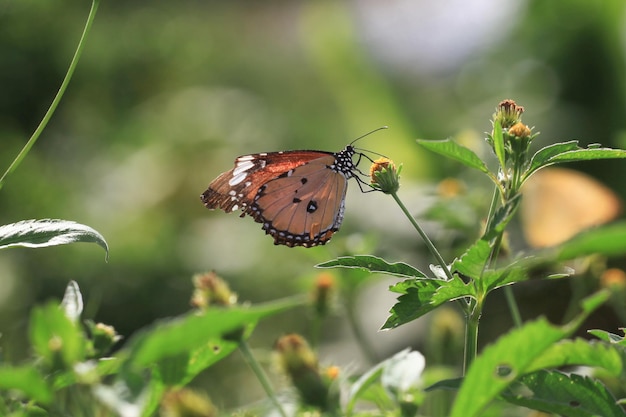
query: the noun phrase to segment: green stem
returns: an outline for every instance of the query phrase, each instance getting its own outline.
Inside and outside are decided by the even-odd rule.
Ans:
[[[504,291],[506,299],[515,327],[520,328],[522,325],[522,321],[520,312],[511,287],[510,285],[504,287]]]
[[[395,191],[391,195],[409,220],[413,226],[421,236],[430,252],[434,256],[446,275],[448,280],[452,280],[453,278],[451,273],[442,257],[428,237],[416,221],[402,202]]]
[[[477,354],[477,346],[479,322],[482,311],[482,302],[476,302],[470,310],[466,318],[465,352],[464,357],[463,375],[466,375]]]
[[[95,17],[100,0],[93,0],[91,8],[81,37],[71,62],[62,83],[49,108],[38,126],[28,141],[0,179],[0,189],[1,189],[7,176],[11,174],[16,169],[35,143],[51,118],[59,103],[72,77],[84,47],[86,37],[90,30]]]
[[[255,374],[264,389],[266,393],[281,415],[283,417],[288,417],[277,398],[269,381],[262,368],[256,360],[256,359],[252,354],[246,341],[242,339],[239,344],[239,348],[246,361]]]

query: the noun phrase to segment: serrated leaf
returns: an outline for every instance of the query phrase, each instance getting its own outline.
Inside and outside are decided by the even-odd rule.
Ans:
[[[331,268],[335,267],[354,268],[360,268],[375,273],[382,273],[404,277],[426,278],[426,275],[412,266],[402,262],[390,263],[381,258],[370,255],[355,255],[342,257],[316,265],[317,268]]]
[[[44,219],[42,220],[26,220],[15,223],[0,226],[0,249],[18,246],[36,248],[68,244],[78,242],[95,243],[105,249],[108,258],[109,248],[104,238],[100,233],[88,226],[71,221],[55,219]]]
[[[430,150],[455,160],[471,168],[477,169],[482,172],[490,174],[488,168],[480,158],[471,150],[449,139],[441,140],[428,140],[418,139],[417,143]]]
[[[531,369],[533,362],[550,348],[555,343],[571,334],[582,321],[596,308],[607,299],[608,295],[602,291],[583,300],[583,312],[576,317],[573,321],[562,327],[553,326],[544,318],[529,322],[518,328],[514,329],[500,338],[493,344],[485,348],[471,365],[457,396],[450,417],[471,417],[480,415],[484,408],[517,379],[526,373]]]
[[[574,140],[572,141],[564,142],[552,144],[540,149],[532,156],[526,176],[529,176],[538,169],[542,167],[547,166],[550,159],[559,154],[573,150],[578,149],[578,141]]]
[[[513,283],[527,280],[529,276],[526,268],[514,264],[507,267],[494,270],[486,270],[483,275],[482,280],[485,289],[488,291]]]
[[[578,141],[571,141],[550,145],[540,150],[533,155],[529,168],[525,175],[525,179],[529,177],[532,173],[541,168],[558,163],[565,162],[572,162],[590,160],[607,159],[626,158],[626,150],[607,148],[601,148],[596,145],[591,145],[587,148],[582,148],[578,146]]]
[[[622,370],[622,363],[620,354],[614,348],[607,344],[595,341],[590,341],[578,338],[574,340],[564,340],[557,343],[552,346],[535,359],[529,367],[528,372],[532,372],[548,368],[556,368],[564,366],[580,366],[601,367],[614,376],[618,376]]]
[[[414,320],[431,311],[440,305],[446,302],[468,296],[474,296],[473,287],[465,284],[459,277],[455,275],[452,281],[448,281],[433,279],[416,279],[406,280],[390,287],[390,291],[403,294],[397,298],[397,302],[390,310],[390,316],[385,323],[382,328],[387,329],[394,328]]]
[[[518,194],[508,200],[506,204],[498,208],[495,213],[492,221],[489,226],[489,229],[485,231],[484,238],[486,240],[492,239],[503,232],[508,224],[515,214],[520,204],[522,195]]]
[[[588,333],[593,335],[601,340],[614,344],[618,344],[626,346],[626,338],[623,336],[608,332],[604,330],[594,329],[588,331]]]
[[[0,366],[0,389],[7,391],[17,390],[26,396],[29,400],[33,400],[42,404],[48,404],[52,399],[52,391],[48,385],[45,378],[33,367],[29,366],[12,367],[4,366]]]
[[[559,372],[542,370],[522,377],[502,393],[502,398],[511,403],[548,413],[573,417],[622,417],[626,416],[624,410],[617,404],[615,399],[607,389],[600,382],[587,377],[575,374],[567,375]]]
[[[453,271],[473,279],[478,279],[482,274],[491,253],[491,247],[487,241],[480,239],[467,249],[465,253],[460,258],[455,260],[453,264]]]
[[[545,319],[541,319],[527,323],[522,327],[513,330],[500,338],[493,344],[485,348],[472,364],[460,388],[451,413],[451,417],[471,417],[476,416],[508,386],[518,377],[524,374],[527,367],[532,363],[533,359],[547,349],[550,345],[567,336],[567,332],[562,329],[550,325]]]

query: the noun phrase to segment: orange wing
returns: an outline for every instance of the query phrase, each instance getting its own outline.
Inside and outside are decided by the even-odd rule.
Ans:
[[[208,209],[221,209],[227,212],[242,210],[241,218],[246,215],[250,206],[260,187],[269,181],[295,168],[315,159],[330,155],[330,153],[317,151],[287,151],[281,152],[261,153],[241,156],[236,159],[234,168],[221,174],[211,182],[207,190],[201,196],[201,200]]]
[[[326,243],[339,228],[343,219],[345,198],[347,187],[346,175],[328,168],[335,160],[334,155],[328,155],[296,168],[288,175],[281,176],[266,183],[259,191],[251,207],[251,215],[259,222],[263,223],[263,229],[275,239],[275,244],[284,244],[288,246],[301,246],[310,247]]]

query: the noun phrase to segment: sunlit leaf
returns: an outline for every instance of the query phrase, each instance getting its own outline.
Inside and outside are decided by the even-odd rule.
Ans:
[[[482,160],[471,150],[449,139],[441,140],[428,140],[418,139],[417,142],[422,146],[432,151],[457,161],[471,168],[477,169],[482,172],[489,173],[489,170]]]
[[[626,338],[623,336],[608,332],[604,330],[592,329],[587,332],[595,336],[601,340],[614,344],[619,344],[626,347]]]
[[[368,255],[355,255],[342,257],[316,265],[317,268],[331,268],[335,267],[354,268],[358,268],[370,271],[371,272],[375,272],[404,277],[418,277],[416,278],[426,277],[426,275],[412,266],[402,262],[390,263],[379,257]]]
[[[533,156],[528,170],[525,175],[527,179],[532,173],[541,168],[561,162],[572,162],[589,160],[626,158],[626,150],[606,148],[601,148],[593,145],[587,148],[582,148],[578,146],[578,141],[567,141],[569,142],[558,143],[547,146],[536,152]]]
[[[55,219],[44,219],[42,220],[27,220],[0,226],[0,249],[18,246],[36,248],[60,245],[78,242],[95,243],[104,248],[108,256],[109,248],[103,236],[91,227],[70,221]]]
[[[610,417],[626,417],[624,410],[617,404],[615,399],[601,382],[584,376],[573,374],[566,375],[560,372],[542,370],[522,377],[502,393],[502,397],[511,403],[552,414],[574,417],[593,417],[597,416]]]
[[[564,366],[586,366],[601,367],[609,373],[617,377],[622,371],[622,362],[621,357],[614,347],[597,341],[590,341],[578,338],[574,340],[564,340],[553,345],[540,355],[529,367],[528,372],[531,372],[549,368],[556,368]]]
[[[480,239],[467,249],[465,253],[460,258],[455,260],[453,264],[453,272],[456,272],[464,276],[470,277],[473,279],[478,279],[482,274],[491,253],[491,247],[487,241]]]
[[[564,326],[557,327],[550,324],[543,318],[530,322],[519,328],[514,329],[500,338],[493,344],[485,348],[472,364],[460,388],[451,413],[451,417],[468,417],[479,416],[486,406],[517,379],[532,369],[533,363],[555,343],[571,334],[590,313],[609,297],[605,292],[599,292],[584,300],[582,305],[583,311],[576,319]]]
[[[548,165],[550,160],[556,156],[562,153],[578,149],[578,141],[574,140],[573,141],[551,144],[540,149],[532,156],[527,174],[528,176],[535,171],[540,168]]]

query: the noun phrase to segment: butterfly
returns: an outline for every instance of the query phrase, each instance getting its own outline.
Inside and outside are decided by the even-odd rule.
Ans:
[[[569,239],[578,233],[588,228],[609,222],[619,216],[622,204],[617,195],[610,189],[591,177],[581,172],[563,168],[547,168],[534,173],[524,185],[523,191],[524,195],[521,205],[521,217],[524,234],[527,241],[532,247],[545,247],[557,245]]]
[[[223,173],[211,182],[208,188],[200,197],[205,206],[210,209],[221,209],[227,212],[242,211],[240,217],[250,216],[257,222],[262,224],[262,229],[274,238],[274,245],[312,247],[326,244],[340,227],[344,217],[346,192],[349,178],[355,178],[363,192],[363,185],[370,186],[358,176],[363,174],[357,167],[363,157],[371,161],[368,156],[358,151],[353,145],[361,136],[337,153],[312,150],[300,150],[260,153],[241,156],[236,158],[232,169]]]

